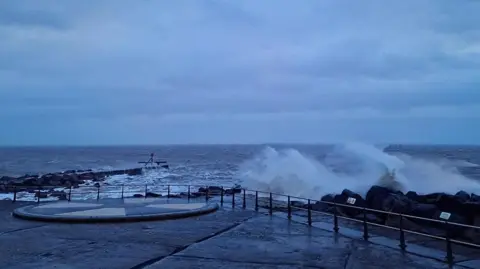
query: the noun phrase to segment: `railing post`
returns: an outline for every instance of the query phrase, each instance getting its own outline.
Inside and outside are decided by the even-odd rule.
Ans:
[[[17,194],[17,188],[18,187],[14,186],[14,196],[12,202],[12,203],[16,202]]]
[[[148,191],[148,186],[146,183],[145,188],[145,193],[144,197],[146,200]]]
[[[221,190],[221,192],[220,203],[222,207],[224,203],[224,188],[222,185]]]
[[[232,190],[232,208],[235,208],[235,192],[236,191]]]
[[[269,196],[269,214],[272,215],[273,213],[273,201],[272,194],[270,191]]]
[[[188,201],[190,201],[191,195],[191,188],[189,184],[188,186],[187,197]]]
[[[205,201],[208,202],[209,198],[209,188],[207,185],[206,190],[205,197]]]
[[[288,203],[287,207],[288,213],[287,217],[290,221],[292,217],[291,199],[291,198],[289,195],[287,198],[287,203]]]
[[[403,216],[401,213],[400,218],[400,222],[399,226],[400,230],[400,243],[399,245],[402,250],[405,250],[406,248],[405,237],[405,233],[403,229]]]
[[[334,227],[333,229],[335,233],[338,233],[339,229],[338,222],[337,204],[335,202],[334,205]]]
[[[368,240],[369,236],[368,232],[368,228],[366,214],[366,208],[363,208],[363,229],[364,227],[363,232],[363,236],[364,240]]]
[[[446,233],[446,262],[450,264],[450,265],[453,264],[454,259],[450,237],[450,226],[448,221],[445,221]]]
[[[167,198],[170,198],[170,192],[171,194],[170,186],[169,184],[167,187]]]
[[[122,184],[121,187],[121,199],[124,199],[124,184]]]
[[[40,203],[40,187],[38,187],[37,192],[37,203]]]
[[[246,191],[247,190],[243,189],[243,206],[242,204],[243,209],[246,209]]]
[[[256,191],[255,194],[255,211],[258,211],[259,208],[258,203],[258,191]]]
[[[97,202],[99,200],[100,196],[100,184],[97,188]]]
[[[68,202],[72,201],[71,200],[72,192],[72,186],[69,187]]]
[[[311,201],[312,200],[308,199],[308,225],[311,226],[312,226],[312,218],[311,205]]]

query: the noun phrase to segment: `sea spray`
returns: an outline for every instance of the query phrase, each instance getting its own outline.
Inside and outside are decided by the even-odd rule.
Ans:
[[[480,183],[462,175],[448,165],[448,160],[442,160],[442,165],[433,161],[414,157],[404,154],[395,155],[386,153],[381,149],[370,145],[358,143],[351,143],[336,146],[321,159],[315,158],[292,148],[279,150],[272,147],[266,147],[253,158],[246,161],[241,165],[236,177],[241,181],[243,186],[248,188],[309,198],[318,199],[325,194],[338,193],[347,188],[364,196],[371,186],[385,183],[382,179],[387,171],[395,173],[395,177],[388,184],[403,191],[411,190],[420,193],[444,192],[453,194],[461,190],[480,194]]]

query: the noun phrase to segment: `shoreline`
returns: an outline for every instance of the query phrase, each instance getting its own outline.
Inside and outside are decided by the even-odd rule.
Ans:
[[[325,195],[318,201],[280,194],[272,194],[293,200],[289,203],[283,202],[284,208],[295,208],[315,211],[352,219],[361,220],[397,228],[401,226],[406,229],[433,235],[438,235],[439,231],[446,231],[451,238],[469,239],[473,242],[480,244],[480,196],[460,191],[454,195],[443,193],[436,193],[421,195],[411,191],[404,193],[385,187],[375,185],[370,188],[365,198],[358,194],[345,188],[342,193]],[[73,170],[42,175],[27,175],[20,177],[0,177],[0,194],[13,194],[13,201],[22,200],[22,195],[38,201],[71,200],[80,197],[87,199],[106,197],[110,198],[131,197],[153,197],[185,198],[210,197],[240,194],[247,191],[239,186],[228,188],[221,186],[163,185],[156,184],[150,185],[110,185],[103,182],[111,176],[120,175],[138,176],[148,169],[140,168],[107,171]],[[268,196],[268,192],[260,191],[259,195]],[[258,200],[269,199],[258,196]],[[282,202],[275,200],[277,204]]]

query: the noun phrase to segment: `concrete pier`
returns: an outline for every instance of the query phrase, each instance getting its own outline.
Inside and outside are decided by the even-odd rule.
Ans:
[[[343,234],[336,234],[330,231],[286,220],[279,216],[269,216],[264,213],[226,206],[210,214],[185,219],[113,224],[67,224],[30,221],[13,218],[11,212],[16,208],[25,206],[32,203],[0,201],[0,261],[3,269],[56,268],[95,269],[152,268],[281,268],[449,268],[446,264],[436,259],[435,255],[429,256],[428,250],[421,256],[402,252],[398,248],[382,244],[378,238],[373,243]],[[478,268],[474,260],[459,261],[455,268]]]

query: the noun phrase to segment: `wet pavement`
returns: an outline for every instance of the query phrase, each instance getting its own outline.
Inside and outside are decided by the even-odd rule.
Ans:
[[[84,269],[191,268],[375,268],[449,268],[445,263],[431,258],[401,252],[397,246],[389,246],[377,238],[372,238],[373,243],[358,239],[348,234],[336,234],[330,231],[308,226],[295,222],[290,222],[278,216],[270,216],[250,210],[233,209],[229,206],[210,214],[186,219],[114,224],[68,224],[27,221],[13,218],[10,214],[14,208],[29,204],[0,201],[0,263],[2,269],[56,268],[63,269]],[[456,265],[455,268],[469,268]],[[421,255],[429,255],[428,250]],[[471,268],[477,268],[473,262]]]

